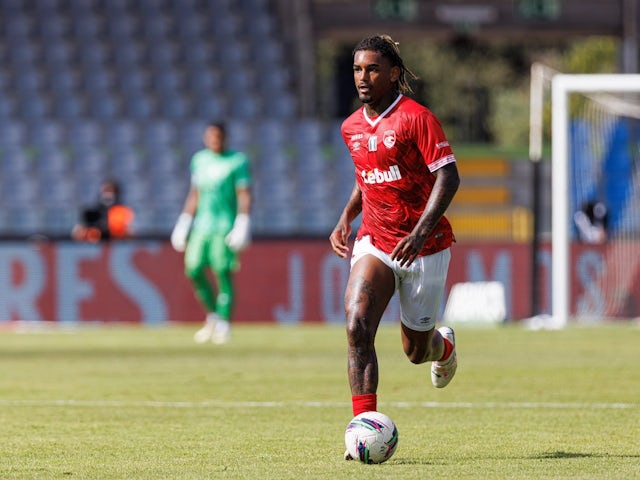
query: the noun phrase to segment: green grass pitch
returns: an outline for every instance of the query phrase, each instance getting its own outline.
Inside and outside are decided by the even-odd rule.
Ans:
[[[198,325],[155,328],[112,326],[21,332],[6,330],[0,331],[0,479],[272,479],[277,480],[406,479],[640,479],[640,326],[629,323],[594,327],[572,327],[559,331],[528,331],[517,326],[482,328],[461,327],[457,329],[459,364],[457,376],[448,387],[439,391],[431,386],[427,365],[413,366],[402,355],[398,325],[382,325],[377,344],[380,367],[379,409],[393,418],[399,428],[400,444],[393,458],[382,465],[366,465],[342,460],[344,430],[351,417],[350,396],[346,376],[346,345],[343,326],[294,326],[236,325],[232,343],[222,346],[193,344],[192,335]]]

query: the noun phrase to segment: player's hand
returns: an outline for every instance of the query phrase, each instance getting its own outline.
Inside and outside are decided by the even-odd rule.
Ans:
[[[186,250],[187,240],[193,219],[193,216],[187,213],[183,212],[179,217],[173,230],[170,239],[172,245],[175,250],[179,252],[183,252]]]
[[[421,252],[424,245],[424,239],[415,235],[409,235],[400,240],[391,254],[391,259],[399,262],[401,267],[405,267],[411,265]]]
[[[340,258],[346,258],[349,251],[348,240],[351,233],[351,228],[349,224],[344,225],[344,224],[339,223],[334,229],[329,238],[333,250]]]
[[[248,214],[242,213],[237,215],[232,229],[224,239],[231,250],[238,252],[246,248],[250,242],[250,218]]]

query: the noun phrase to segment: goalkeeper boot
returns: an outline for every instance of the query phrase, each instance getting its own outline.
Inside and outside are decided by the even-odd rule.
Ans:
[[[194,335],[194,341],[200,344],[205,343],[211,340],[218,322],[219,318],[217,314],[211,312],[207,315],[204,326],[197,331]]]
[[[448,358],[442,361],[433,361],[431,367],[431,376],[432,384],[437,388],[442,388],[448,385],[455,374],[457,367],[457,357],[455,347],[455,335],[453,329],[447,326],[445,326],[438,328],[438,332],[452,344],[453,348]]]
[[[211,340],[215,344],[221,345],[230,342],[231,330],[229,321],[224,319],[219,318],[215,325],[215,328]]]

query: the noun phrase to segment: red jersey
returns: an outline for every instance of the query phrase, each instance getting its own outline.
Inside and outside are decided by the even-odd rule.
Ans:
[[[355,176],[362,194],[362,222],[356,238],[369,235],[374,246],[387,253],[391,253],[400,240],[411,233],[423,212],[435,181],[434,171],[456,160],[439,121],[431,111],[410,98],[400,95],[386,111],[374,118],[369,118],[364,107],[351,114],[342,124],[341,130],[343,138],[350,151],[355,167]],[[426,240],[420,255],[429,255],[449,247],[455,241],[449,221],[443,216]]]

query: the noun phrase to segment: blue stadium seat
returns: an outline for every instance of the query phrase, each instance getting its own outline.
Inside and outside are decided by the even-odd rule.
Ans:
[[[106,124],[104,128],[106,137],[109,143],[115,146],[126,146],[133,150],[136,144],[141,143],[144,139],[138,121],[117,119]]]
[[[145,167],[143,155],[132,149],[128,150],[123,148],[114,148],[110,153],[110,162],[111,170],[125,177],[135,179],[142,178],[145,171]]]
[[[117,79],[115,73],[102,66],[97,66],[92,69],[85,69],[82,76],[83,78],[83,86],[87,95],[92,96],[100,96],[107,92],[114,90]]]
[[[185,82],[187,90],[197,98],[204,96],[207,96],[217,91],[221,88],[221,80],[222,74],[218,69],[212,68],[197,68],[193,75],[189,75]]]
[[[89,114],[94,118],[101,120],[107,120],[119,117],[122,109],[122,103],[118,97],[107,91],[101,91],[103,92],[96,91],[93,95],[89,97],[87,108]]]
[[[154,116],[157,106],[155,98],[147,94],[142,94],[128,98],[124,103],[123,108],[123,116],[139,120],[148,119]]]
[[[290,93],[283,92],[279,95],[274,95],[265,98],[264,110],[270,113],[273,118],[284,120],[290,120],[294,118],[296,113],[296,100]]]
[[[52,109],[52,115],[57,118],[66,119],[71,119],[83,117],[86,113],[86,107],[81,98],[72,94],[67,96],[61,96],[59,91],[58,96],[53,100]]]
[[[66,97],[79,94],[80,85],[78,76],[68,65],[57,64],[48,68],[47,86],[54,96]]]
[[[178,136],[177,127],[171,120],[163,119],[158,119],[145,123],[142,127],[142,141],[149,145],[159,145],[162,150],[165,151],[170,148],[170,146],[174,144]]]
[[[22,206],[28,207],[39,201],[39,191],[37,182],[34,176],[30,174],[32,172],[16,172],[3,181],[3,206],[7,207]]]
[[[38,94],[43,89],[45,73],[41,70],[30,65],[24,65],[15,67],[14,74],[14,83],[13,87],[20,98],[33,96]]]
[[[263,109],[260,96],[245,92],[245,95],[237,95],[230,106],[230,112],[237,118],[250,120],[259,116],[263,113]]]
[[[13,11],[10,17],[11,21],[5,22],[5,33],[7,41],[9,41],[12,46],[17,46],[26,43],[33,33],[35,21],[23,12]]]
[[[105,24],[104,19],[94,13],[94,9],[84,8],[80,6],[83,2],[79,1],[71,8],[67,10],[70,14],[73,22],[72,35],[79,41],[79,45],[83,47],[90,42],[95,42],[95,40],[105,33]]]
[[[133,68],[126,71],[119,71],[120,75],[119,77],[124,94],[133,97],[145,92],[149,88],[150,82],[150,76],[148,72],[140,68]]]
[[[28,137],[28,130],[23,122],[12,121],[0,121],[0,145],[2,145],[2,150],[5,151],[9,147],[13,146],[18,147],[27,141]]]
[[[217,49],[215,48],[214,44],[202,42],[191,43],[183,46],[180,57],[183,61],[185,65],[189,70],[190,75],[199,76],[202,69],[215,68],[215,62]]]
[[[194,112],[196,117],[201,118],[221,119],[226,117],[231,111],[226,99],[217,92],[209,96],[204,96],[200,98],[194,99]]]
[[[184,77],[181,72],[174,70],[164,70],[153,76],[153,85],[157,93],[161,95],[172,95],[181,93],[184,89]]]
[[[16,116],[17,108],[14,98],[4,93],[0,94],[0,121],[5,120],[10,120]]]
[[[2,2],[0,2],[0,12],[6,15],[10,15],[12,18],[23,13],[24,4],[24,0],[5,0]]]
[[[42,220],[42,224],[41,228],[44,233],[60,236],[66,236],[70,234],[73,227],[78,221],[78,211],[69,208],[69,204],[65,205],[44,205],[39,211]]]
[[[34,0],[35,7],[35,11],[39,14],[46,15],[50,15],[55,14],[57,10],[61,8],[62,4],[62,0]]]
[[[46,203],[54,207],[63,207],[68,209],[70,205],[76,205],[75,183],[67,173],[62,174],[58,172],[56,173],[50,173],[46,176],[41,176],[39,188],[42,196]]]
[[[177,9],[181,12],[176,18],[175,30],[178,38],[187,45],[187,51],[192,44],[200,44],[202,39],[205,34],[205,27],[203,19],[193,10],[188,10],[184,4]]]
[[[44,225],[42,212],[40,206],[34,202],[28,204],[14,205],[6,209],[5,214],[5,222],[7,231],[17,235],[31,235],[43,232],[45,228]]]
[[[96,148],[103,140],[103,131],[102,126],[98,122],[86,119],[76,119],[78,120],[66,123],[66,142],[70,145],[94,147]]]
[[[140,27],[140,19],[135,16],[130,14],[125,10],[117,10],[113,7],[118,4],[109,2],[111,15],[107,18],[105,29],[107,34],[114,42],[118,43],[126,41],[129,41],[136,36],[136,32]]]
[[[36,92],[32,92],[28,95],[25,95],[20,101],[18,108],[19,113],[24,119],[31,120],[40,119],[48,116],[50,111],[50,99]]]
[[[40,120],[30,125],[30,129],[34,134],[32,139],[37,145],[41,145],[47,148],[57,148],[64,142],[65,136],[65,131],[61,124],[55,121]]]
[[[7,180],[9,178],[18,178],[19,182],[22,176],[26,176],[33,168],[33,164],[32,160],[28,155],[25,149],[22,145],[17,145],[5,144],[2,149],[1,154],[3,176],[3,180]],[[12,181],[8,183],[13,183]]]

